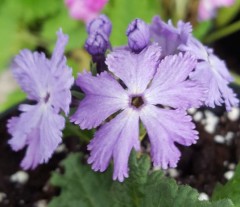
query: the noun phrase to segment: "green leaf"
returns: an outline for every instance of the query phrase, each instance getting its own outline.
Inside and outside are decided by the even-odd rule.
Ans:
[[[231,199],[235,206],[236,207],[240,207],[240,165],[239,163],[235,171],[234,177],[230,180],[224,185],[218,184],[215,189],[213,193],[212,200],[217,200],[227,198]]]
[[[49,207],[73,207],[77,206],[86,207],[144,207],[203,207],[234,207],[231,201],[226,199],[213,202],[198,200],[199,195],[197,191],[191,188],[190,186],[178,185],[174,179],[165,177],[161,171],[157,171],[151,172],[151,164],[149,156],[137,154],[136,152],[132,152],[129,160],[130,168],[129,178],[124,181],[123,183],[112,181],[111,177],[112,173],[110,169],[104,173],[94,173],[89,166],[83,163],[84,160],[82,155],[76,154],[70,154],[66,160],[62,163],[65,169],[64,174],[54,173],[51,182],[53,185],[61,187],[61,192],[60,196],[54,198],[50,203]]]
[[[240,0],[236,0],[234,4],[230,7],[225,7],[220,9],[217,15],[216,23],[218,27],[221,27],[227,24],[232,20],[233,20],[235,16],[239,13],[240,7]]]
[[[207,33],[209,32],[213,25],[213,23],[210,19],[209,21],[204,21],[198,24],[197,25],[193,30],[193,35],[200,40],[203,40]]]
[[[0,55],[0,70],[5,68],[6,66],[10,64],[10,58],[17,53],[21,49],[24,47],[31,48],[35,45],[36,41],[36,38],[27,31],[27,27],[23,20],[22,19],[22,15],[25,11],[21,4],[21,1],[9,0],[1,2],[0,13],[0,24],[2,29],[0,31],[0,43],[2,50],[1,48]]]
[[[26,98],[26,94],[19,88],[8,95],[7,100],[0,104],[0,112],[2,112],[8,109],[22,101]]]
[[[213,42],[222,38],[236,32],[240,30],[240,22],[239,20],[231,24],[210,33],[204,40],[204,42],[209,43]]]
[[[149,174],[150,168],[150,160],[147,155],[142,156],[138,161],[134,152],[130,161],[131,169],[130,174],[130,178],[123,183],[114,183],[114,194],[117,199],[117,204],[113,207],[129,207],[127,206],[136,207],[157,207],[186,207],[190,206],[199,207],[234,207],[230,200],[224,200],[218,201],[211,203],[208,201],[199,201],[198,199],[199,195],[197,191],[191,188],[190,186],[178,185],[174,179],[169,178],[165,177],[161,171],[156,171]]]
[[[10,19],[5,19],[5,16],[0,15],[0,24],[3,29],[0,30],[0,43],[2,50],[1,48],[0,55],[0,69],[2,69],[6,67],[10,62],[10,58],[15,52],[19,47],[18,45],[17,38],[16,33],[17,35],[17,26],[15,22]]]
[[[143,201],[144,203],[144,198],[146,195],[145,187],[147,183],[148,175],[150,168],[150,160],[148,156],[143,156],[138,161],[137,157],[137,153],[133,152],[132,151],[129,162],[131,169],[129,175],[129,179],[127,179],[122,183],[117,182],[113,183],[113,196],[114,194],[115,203],[114,207],[137,207],[142,206]],[[162,174],[161,171],[160,174]]]
[[[75,125],[69,122],[71,121],[67,120],[65,128],[64,127],[63,133],[64,137],[68,137],[73,136],[77,137],[82,141],[80,142],[84,142],[89,143],[89,142],[93,136],[95,131],[93,129],[91,130],[81,130],[78,125]]]
[[[67,10],[63,4],[62,6],[57,14],[48,19],[44,22],[43,27],[41,33],[42,38],[47,41],[47,46],[50,51],[52,51],[54,47],[56,39],[56,31],[60,28],[62,28],[64,33],[68,34],[69,36],[69,43],[67,44],[66,51],[69,51],[75,48],[81,48],[83,45],[86,39],[87,34],[86,33],[84,24],[78,21],[71,19],[69,15]]]
[[[97,64],[93,62],[90,62],[90,70],[93,76],[96,76],[97,74]]]
[[[72,96],[76,97],[78,100],[82,100],[85,96],[85,94],[81,92],[74,90],[71,91],[72,95]]]
[[[146,22],[150,22],[150,21],[154,15],[158,14],[158,13],[160,6],[160,1],[154,0],[130,0],[132,1],[126,0],[113,0],[115,1],[110,1],[106,6],[105,11],[111,20],[113,25],[113,27],[111,37],[111,43],[115,46],[124,45],[122,44],[127,44],[126,32],[128,24],[136,18],[140,18],[146,21]]]
[[[233,76],[234,80],[235,83],[239,85],[240,85],[240,75],[231,71],[231,75]]]
[[[18,30],[18,25],[16,21],[16,16],[12,14],[19,13],[14,9],[16,9],[15,5],[14,5],[12,0],[7,1],[1,2],[2,6],[0,8],[0,24],[2,29],[0,29],[0,44],[2,49],[0,51],[0,70],[6,67],[10,62],[10,58],[20,47],[18,40],[19,31]],[[12,13],[10,17],[9,13]]]
[[[17,3],[21,10],[21,17],[25,22],[30,23],[31,23],[37,20],[38,19],[42,19],[48,16],[52,15],[58,11],[62,4],[64,4],[64,1],[54,0],[15,0],[16,4]]]
[[[110,170],[104,173],[94,173],[88,165],[82,165],[83,157],[78,154],[70,154],[62,163],[65,169],[65,174],[61,175],[57,173],[54,173],[51,179],[51,182],[53,185],[61,187],[61,195],[53,199],[48,206],[51,207],[108,207],[112,207],[112,200],[109,194],[110,188],[112,183]]]
[[[222,200],[214,202],[204,201],[199,201],[198,199],[199,195],[197,191],[189,186],[179,185],[172,179],[166,178],[163,176],[158,175],[158,172],[157,172],[153,174],[149,180],[149,184],[148,184],[145,189],[147,193],[143,204],[142,207],[147,205],[147,203],[149,207],[161,206],[166,207],[184,207],[188,206],[201,207],[233,207],[232,201],[228,200]]]

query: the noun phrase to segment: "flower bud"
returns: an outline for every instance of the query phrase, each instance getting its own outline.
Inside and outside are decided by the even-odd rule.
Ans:
[[[91,21],[87,26],[87,30],[88,34],[95,33],[93,32],[100,31],[104,33],[109,37],[111,32],[112,26],[111,22],[108,18],[108,17],[104,15],[100,15],[99,17]]]
[[[128,44],[132,51],[133,50],[135,52],[139,52],[143,49],[149,44],[150,38],[150,31],[149,27],[143,20],[139,19],[136,19],[129,24],[129,25],[126,33],[128,37]]]
[[[88,37],[88,38],[85,43],[85,49],[93,56],[103,54],[105,53],[107,49],[109,44],[108,39],[108,37],[103,33],[98,31],[94,31],[96,32],[90,34]]]

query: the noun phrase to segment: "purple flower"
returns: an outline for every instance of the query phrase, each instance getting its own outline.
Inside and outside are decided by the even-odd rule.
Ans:
[[[87,72],[79,75],[76,83],[86,95],[80,104],[75,114],[71,117],[71,121],[78,125],[83,129],[91,129],[100,126],[94,137],[87,148],[91,151],[88,161],[92,166],[95,171],[105,171],[112,157],[114,162],[114,171],[113,178],[122,181],[128,176],[128,159],[132,149],[140,150],[139,129],[139,121],[141,120],[147,130],[151,145],[151,154],[154,166],[160,166],[164,169],[168,167],[175,167],[180,157],[180,153],[174,142],[188,146],[196,142],[198,136],[190,117],[184,112],[188,107],[199,107],[204,99],[205,90],[194,81],[188,80],[189,73],[196,67],[196,60],[188,53],[169,56],[160,61],[161,53],[161,48],[155,44],[147,47],[138,54],[133,53],[123,49],[114,51],[107,56],[106,63],[110,72],[103,72],[97,76],[93,76]],[[124,88],[119,82],[119,78],[125,84]],[[111,116],[116,116],[109,121],[105,120]]]
[[[27,93],[28,99],[35,101],[35,105],[24,104],[20,105],[19,110],[22,112],[19,117],[14,117],[9,120],[8,125],[8,130],[12,137],[9,142],[13,150],[17,151],[22,149],[26,146],[28,146],[25,156],[20,165],[25,169],[33,169],[39,164],[47,162],[61,141],[62,132],[60,131],[64,128],[65,122],[64,117],[59,114],[60,110],[63,110],[67,115],[69,111],[69,105],[71,101],[71,95],[70,88],[73,83],[72,70],[66,64],[66,59],[64,56],[64,48],[68,41],[68,36],[63,34],[61,29],[57,32],[58,38],[52,57],[50,60],[45,57],[45,54],[36,52],[33,53],[28,50],[22,50],[19,55],[16,56],[13,62],[12,69],[14,76],[23,90]]]
[[[151,35],[154,41],[159,43],[162,48],[163,52],[163,56],[171,54],[176,54],[181,51],[188,52],[193,55],[198,59],[196,70],[192,73],[190,75],[191,80],[198,81],[208,89],[208,95],[205,102],[206,106],[215,107],[215,105],[221,105],[225,103],[227,110],[230,110],[232,106],[237,106],[239,101],[234,93],[228,86],[229,83],[233,81],[233,79],[229,73],[225,63],[221,60],[214,54],[212,50],[204,46],[197,40],[192,36],[191,31],[192,29],[190,24],[179,21],[176,29],[170,22],[167,24],[163,22],[160,18],[155,16],[150,27],[151,29]]]
[[[105,54],[106,51],[109,45],[109,41],[107,36],[103,33],[98,31],[96,31],[92,33],[88,36],[87,42],[86,40],[85,44],[85,48],[88,52],[90,54],[93,56]]]
[[[101,15],[97,16],[99,17],[94,19],[87,25],[87,30],[88,34],[91,34],[97,31],[101,31],[101,32],[106,34],[109,37],[111,33],[112,27],[111,21],[110,21],[106,15],[101,14]]]
[[[208,88],[208,94],[206,99],[205,104],[210,107],[215,107],[215,105],[221,105],[225,102],[226,109],[230,111],[233,106],[238,106],[239,101],[236,97],[236,95],[231,88],[227,85],[234,80],[233,79],[228,70],[226,66],[225,62],[220,59],[214,54],[212,49],[208,48],[201,44],[198,40],[193,37],[191,37],[185,45],[182,45],[178,48],[183,51],[189,52],[193,55],[198,59],[198,63],[194,72],[190,74],[190,79],[193,80],[198,81],[206,87]]]
[[[235,0],[200,0],[198,10],[198,17],[200,21],[204,21],[213,18],[216,14],[216,10],[221,7],[228,7],[234,4],[235,2]]]
[[[129,24],[127,31],[128,41],[128,45],[131,50],[135,52],[139,52],[143,49],[149,44],[150,40],[150,29],[149,27],[143,20],[139,19],[135,19],[134,21]]]
[[[151,38],[161,46],[162,50],[162,56],[164,57],[167,55],[172,55],[178,53],[179,51],[178,49],[179,45],[184,44],[186,43],[192,31],[192,27],[190,23],[185,23],[181,21],[178,21],[177,25],[177,29],[173,26],[171,21],[168,22],[168,24],[161,20],[159,16],[155,16],[152,21],[151,25],[150,26],[150,30]]]
[[[96,18],[90,22],[87,26],[87,31],[89,35],[88,38],[85,43],[85,48],[93,57],[93,58],[100,55],[100,56],[104,55],[106,51],[109,47],[110,43],[109,42],[109,37],[111,32],[112,24],[111,26],[111,22],[105,15],[101,15],[97,18]]]
[[[106,60],[105,54],[107,50],[107,49],[111,49],[111,45],[109,41],[109,37],[111,32],[112,25],[110,20],[104,15],[101,15],[97,18],[96,18],[90,22],[87,26],[88,37],[85,43],[85,48],[92,57],[92,61],[96,64],[96,71],[99,73],[105,71],[106,69],[105,58]]]

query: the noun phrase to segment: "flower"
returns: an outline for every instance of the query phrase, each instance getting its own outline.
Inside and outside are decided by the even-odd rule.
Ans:
[[[90,22],[93,19],[97,17],[99,13],[103,8],[108,1],[109,0],[65,0],[65,3],[69,10],[71,17],[78,20],[82,20],[86,23]]]
[[[111,22],[106,15],[99,15],[98,17],[94,19],[90,22],[87,25],[88,38],[87,39],[84,46],[85,48],[92,57],[92,61],[96,66],[96,72],[98,73],[102,72],[106,70],[105,57],[106,59],[105,54],[107,50],[107,49],[111,49],[111,45],[109,39],[111,32],[112,26]]]
[[[198,61],[195,71],[190,75],[190,79],[193,80],[198,81],[206,87],[208,88],[208,94],[205,103],[205,105],[215,108],[215,104],[219,106],[225,103],[226,108],[229,112],[233,106],[237,106],[239,104],[239,100],[236,97],[236,95],[233,90],[227,85],[233,81],[233,79],[226,66],[225,62],[223,61],[214,54],[212,49],[205,46],[192,36],[184,46],[184,44],[179,47],[180,50],[188,52],[195,56]]]
[[[228,7],[234,4],[235,2],[235,0],[200,0],[198,8],[198,17],[200,21],[204,21],[208,20],[212,18],[216,15],[216,10],[221,7]]]
[[[134,21],[129,24],[127,31],[128,41],[128,45],[131,50],[135,52],[139,52],[143,49],[149,44],[150,40],[150,31],[149,27],[143,20],[139,19],[135,19]]]
[[[87,31],[89,35],[97,31],[100,32],[104,33],[108,37],[110,36],[112,28],[112,26],[111,22],[106,15],[102,14],[100,15],[96,18],[91,21],[87,24]]]
[[[12,137],[9,141],[9,143],[13,150],[17,151],[22,149],[26,146],[28,146],[25,156],[20,165],[25,169],[34,169],[39,164],[47,162],[61,141],[62,132],[60,131],[64,128],[65,120],[59,113],[62,109],[67,115],[69,111],[69,105],[71,101],[71,95],[70,88],[73,83],[72,71],[66,64],[66,59],[64,56],[64,48],[68,41],[68,36],[63,34],[61,29],[57,32],[58,38],[53,54],[50,60],[45,57],[45,54],[36,52],[33,53],[26,49],[21,51],[14,59],[12,67],[13,74],[21,87],[27,94],[29,100],[36,102],[36,105],[24,104],[20,105],[19,110],[22,112],[19,117],[13,117],[8,122],[8,130]]]
[[[163,22],[159,16],[155,16],[152,21],[152,22],[150,26],[150,34],[153,41],[159,43],[162,49],[162,56],[164,57],[167,55],[171,55],[175,54],[179,52],[178,47],[182,44],[186,43],[192,31],[192,27],[190,23],[185,23],[182,21],[178,21],[177,25],[177,29],[173,26],[171,20],[170,22],[169,20],[167,25],[164,21]]]
[[[95,31],[95,32],[89,35],[88,38],[85,43],[85,48],[88,52],[90,54],[93,56],[104,54],[105,54],[106,51],[109,45],[109,41],[107,36],[103,33],[98,31]]]
[[[147,130],[151,145],[151,154],[154,166],[160,166],[164,169],[168,167],[175,167],[181,154],[175,145],[177,143],[188,146],[196,142],[198,136],[190,117],[186,114],[185,109],[195,106],[199,107],[204,99],[205,90],[194,81],[187,79],[188,75],[196,67],[196,60],[188,53],[169,56],[160,61],[161,49],[156,43],[148,46],[138,54],[124,49],[116,50],[108,54],[106,63],[110,72],[105,71],[96,76],[92,76],[89,72],[79,73],[76,83],[87,96],[81,101],[77,110],[70,120],[84,129],[90,129],[100,126],[89,145],[90,155],[88,162],[95,171],[105,171],[112,157],[114,162],[114,168],[113,179],[123,181],[125,177],[128,177],[128,159],[132,149],[140,150],[139,129],[140,119]],[[107,119],[111,116],[116,116],[108,122]],[[119,82],[124,83],[124,87]]]
[[[152,39],[156,42],[161,46],[163,51],[162,53],[163,57],[167,55],[173,54],[177,54],[180,52],[187,52],[194,56],[198,61],[195,70],[189,76],[191,80],[197,81],[208,89],[208,94],[205,101],[205,105],[213,108],[217,105],[221,106],[224,102],[228,111],[234,106],[237,106],[239,102],[235,94],[231,88],[227,85],[234,80],[233,79],[228,71],[225,63],[214,54],[212,49],[206,47],[195,38],[191,35],[192,28],[190,24],[179,21],[176,29],[170,22],[167,24],[162,21],[158,16],[154,17],[151,26],[150,24],[151,35]]]
[[[88,52],[90,54],[94,57],[100,56],[104,55],[106,51],[109,47],[110,43],[109,42],[109,37],[111,33],[112,24],[111,23],[109,19],[104,15],[98,15],[100,16],[94,19],[89,23],[88,22],[87,29],[88,35],[89,35],[85,43],[85,48]]]

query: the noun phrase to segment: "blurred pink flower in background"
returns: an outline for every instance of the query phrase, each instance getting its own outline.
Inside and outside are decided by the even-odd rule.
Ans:
[[[69,10],[70,14],[71,17],[75,19],[84,21],[86,23],[97,17],[99,13],[103,8],[108,1],[109,0],[65,0],[65,3]]]
[[[204,21],[213,18],[216,14],[216,10],[221,7],[228,7],[234,4],[235,2],[235,0],[200,0],[199,6],[198,9],[198,17],[200,21]]]

